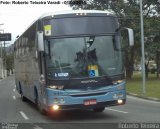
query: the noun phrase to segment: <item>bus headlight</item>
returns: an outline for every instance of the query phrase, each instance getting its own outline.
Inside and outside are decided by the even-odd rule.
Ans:
[[[118,84],[123,82],[125,80],[115,80],[117,81],[112,81],[113,84]]]
[[[64,104],[65,102],[64,98],[58,99],[59,98],[54,98],[53,102],[55,103],[53,104],[58,104],[59,103]]]
[[[54,89],[63,90],[64,88],[64,86],[62,85],[53,85],[49,86],[49,88]]]

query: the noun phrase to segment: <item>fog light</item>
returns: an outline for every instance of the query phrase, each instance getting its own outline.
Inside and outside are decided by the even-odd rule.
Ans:
[[[118,104],[122,104],[123,102],[123,100],[118,100],[118,102],[117,100]]]
[[[54,105],[52,106],[53,110],[58,110],[59,108],[59,106],[58,105]]]

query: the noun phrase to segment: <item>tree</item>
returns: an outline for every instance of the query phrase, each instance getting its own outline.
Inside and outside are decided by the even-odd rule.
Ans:
[[[13,74],[14,64],[14,54],[10,54],[6,56],[6,68],[7,72],[10,72],[10,70]]]
[[[160,49],[160,43],[159,39],[160,35],[160,25],[159,27],[160,21],[160,14],[159,16],[160,8],[160,3],[158,3],[158,1],[154,0],[156,1],[149,0],[145,0],[144,3],[144,10],[143,8],[145,16],[144,19],[144,28],[145,42],[146,58],[145,69],[146,67],[146,77],[148,77],[148,75],[149,69],[148,71],[149,61],[151,60],[155,60],[157,63],[156,58],[157,60],[156,54],[157,56],[157,51],[159,51]]]
[[[150,60],[155,60],[157,63],[156,59],[157,51],[160,51],[160,43],[159,39],[160,35],[160,25],[159,27],[160,21],[157,20],[157,17],[151,17],[153,18],[148,18],[144,21],[146,21],[145,33],[146,37],[145,45],[146,51],[147,52],[146,59],[148,59],[148,61],[146,63],[146,76],[148,76],[148,65]]]

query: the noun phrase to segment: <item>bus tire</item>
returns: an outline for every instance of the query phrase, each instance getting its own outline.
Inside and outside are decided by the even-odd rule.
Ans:
[[[21,96],[21,100],[24,102],[28,100],[27,99],[23,94],[22,89],[20,82],[19,83],[19,92]]]
[[[100,107],[98,108],[94,108],[93,111],[96,112],[103,112],[105,109],[105,107]]]
[[[27,100],[27,99],[23,94],[23,92],[21,92],[21,100],[24,102],[28,101]]]
[[[44,109],[43,108],[39,102],[38,104],[38,109],[42,115],[47,115],[47,111]]]
[[[38,93],[36,89],[35,94],[36,94],[35,101],[37,108],[40,112],[42,115],[46,115],[47,113],[45,109],[44,110],[39,100]]]

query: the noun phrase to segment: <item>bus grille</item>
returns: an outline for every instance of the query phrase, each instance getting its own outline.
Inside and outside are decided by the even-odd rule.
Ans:
[[[97,93],[82,93],[74,94],[70,94],[70,96],[75,97],[79,97],[92,96],[103,95],[107,93],[108,92],[99,92]]]

